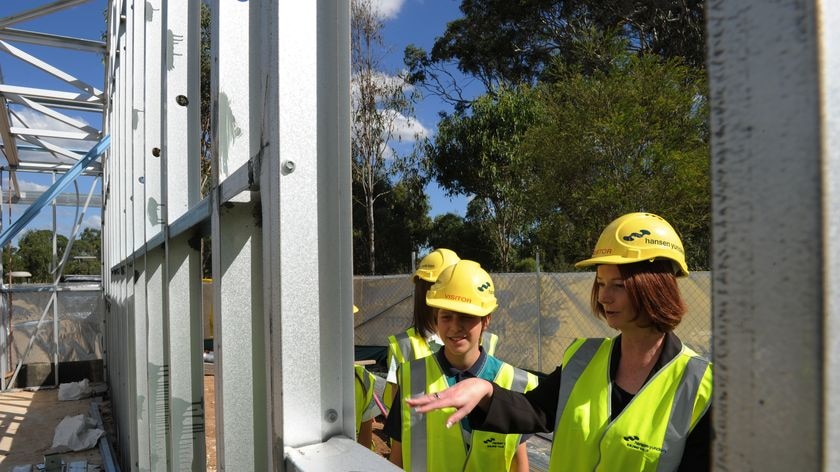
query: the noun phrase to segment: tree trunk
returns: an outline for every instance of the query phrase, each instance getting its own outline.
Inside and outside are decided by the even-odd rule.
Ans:
[[[375,231],[374,208],[374,200],[369,194],[366,203],[366,216],[368,227],[368,248],[369,266],[370,274],[373,275],[376,273],[375,260]]]

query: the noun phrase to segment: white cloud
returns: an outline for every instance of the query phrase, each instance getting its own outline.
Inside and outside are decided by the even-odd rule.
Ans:
[[[406,143],[410,143],[423,138],[430,136],[430,130],[428,129],[414,117],[408,117],[402,114],[392,110],[385,110],[380,112],[391,115],[392,125],[392,138]],[[377,89],[382,90],[401,88],[404,93],[409,93],[413,90],[413,86],[404,81],[400,76],[391,75],[380,72],[376,72],[373,78]],[[355,103],[359,97],[357,80],[351,81],[351,99]]]
[[[33,109],[16,107],[12,116],[11,126],[27,126],[31,128],[42,129],[52,129],[60,131],[77,131],[77,128]],[[72,116],[73,119],[79,121],[88,126],[93,126],[84,117],[78,116]]]
[[[372,5],[379,15],[384,20],[389,20],[397,17],[404,3],[404,0],[373,0]]]
[[[79,131],[77,128],[32,109],[16,107],[12,116],[11,122],[11,126],[60,131]],[[92,147],[96,142],[95,140],[88,141],[72,139],[54,138],[40,138],[41,140],[72,150],[86,150]],[[97,128],[89,123],[85,118],[78,116],[73,116],[72,118],[82,122],[86,125]],[[19,139],[18,143],[23,143]]]
[[[49,188],[48,186],[25,180],[18,178],[18,183],[20,191],[37,191],[41,192],[45,191]]]
[[[408,117],[394,111],[385,111],[384,113],[392,115],[393,131],[393,138],[405,142],[411,142],[428,137],[430,134],[429,130],[419,122],[416,118]]]
[[[101,228],[101,216],[97,214],[88,216],[83,220],[82,225],[82,229],[90,227],[92,228],[99,229]]]
[[[397,75],[390,75],[380,71],[375,71],[372,78],[373,84],[373,88],[378,91],[391,91],[401,89],[403,93],[408,94],[414,89],[414,86],[405,81],[403,78]],[[354,101],[358,100],[359,94],[359,83],[358,76],[354,75],[351,80],[351,99]]]

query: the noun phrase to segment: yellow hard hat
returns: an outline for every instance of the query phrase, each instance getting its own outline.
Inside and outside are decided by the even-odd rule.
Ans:
[[[648,260],[665,259],[672,261],[675,273],[678,277],[687,276],[689,272],[685,259],[684,249],[681,240],[672,226],[662,217],[649,213],[629,213],[614,220],[601,233],[591,257],[574,265],[579,268],[600,264],[624,264]]]
[[[469,260],[462,260],[446,268],[440,275],[436,283],[426,293],[426,304],[432,307],[470,315],[483,317],[493,312],[498,306],[496,298],[494,294],[495,290],[492,280],[487,272],[483,270],[477,262]]]
[[[439,248],[426,255],[420,262],[419,266],[415,273],[415,276],[432,283],[436,282],[442,271],[449,266],[461,260],[454,251],[443,248]]]

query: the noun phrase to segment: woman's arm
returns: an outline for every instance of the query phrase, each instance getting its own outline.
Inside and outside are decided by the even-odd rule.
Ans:
[[[472,428],[502,433],[524,433],[545,432],[553,430],[560,385],[561,371],[559,366],[552,374],[541,380],[539,385],[533,390],[525,394],[510,391],[490,382],[475,378],[462,381],[439,393],[437,397],[433,395],[422,395],[406,401],[420,413],[425,413],[432,410],[451,406],[457,410],[446,420],[449,427],[468,415]]]
[[[493,383],[479,378],[470,378],[457,383],[453,386],[439,393],[423,395],[408,399],[407,404],[419,413],[426,413],[432,410],[448,407],[453,407],[457,410],[447,419],[446,425],[447,429],[459,421],[472,411],[476,406],[486,410],[493,392]]]

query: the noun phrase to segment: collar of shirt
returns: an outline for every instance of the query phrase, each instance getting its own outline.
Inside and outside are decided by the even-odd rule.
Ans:
[[[438,362],[450,386],[467,378],[479,377],[487,362],[487,355],[482,347],[478,347],[480,352],[479,357],[474,364],[465,370],[459,370],[451,365],[445,356],[445,347],[442,347],[435,355]]]
[[[665,336],[663,348],[647,379],[648,380],[666,364],[676,357],[680,352],[682,348],[682,341],[672,332],[667,332]],[[616,376],[621,354],[621,335],[616,337],[612,347],[612,354],[610,360],[610,378],[614,380]]]

